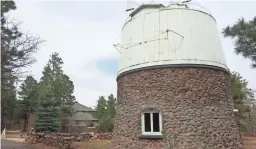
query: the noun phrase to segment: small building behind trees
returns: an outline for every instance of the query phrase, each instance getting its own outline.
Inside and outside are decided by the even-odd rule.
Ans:
[[[72,117],[68,119],[66,123],[62,126],[62,131],[65,132],[74,132],[78,133],[85,132],[95,132],[98,125],[98,118],[97,120],[94,116],[95,109],[94,111],[93,109],[81,104],[82,103],[76,102],[75,103],[73,106],[73,110],[74,110]]]
[[[62,122],[61,130],[59,131],[64,132],[80,133],[85,132],[95,132],[97,131],[98,121],[99,120],[94,117],[94,113],[95,111],[93,109],[81,104],[82,103],[76,102],[75,102],[72,108],[74,111],[72,117],[67,118],[63,124]],[[31,128],[35,128],[36,118],[36,116],[31,114],[29,117],[28,122],[28,130]]]

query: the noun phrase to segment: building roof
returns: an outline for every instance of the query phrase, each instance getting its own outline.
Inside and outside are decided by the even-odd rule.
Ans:
[[[73,108],[75,111],[74,115],[72,117],[73,120],[99,120],[93,117],[93,112],[96,110],[93,110],[93,109],[83,105],[78,102],[76,102],[73,106]]]
[[[92,113],[88,112],[76,112],[72,117],[73,120],[91,120],[89,121],[94,120],[99,120],[93,117]]]
[[[145,8],[160,8],[165,6],[161,4],[144,4],[140,6],[131,13],[130,16],[132,17],[140,11]]]
[[[83,105],[78,102],[75,102],[74,106],[73,104],[73,109],[76,111],[82,112],[86,112],[87,110],[87,112],[92,111],[90,112],[95,111],[91,108]]]

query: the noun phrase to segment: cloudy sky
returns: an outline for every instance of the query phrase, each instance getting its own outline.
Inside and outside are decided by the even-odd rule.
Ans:
[[[112,45],[117,42],[126,17],[125,9],[127,8],[127,2],[123,0],[109,1],[97,1],[93,0],[89,1],[85,0],[81,1],[46,1],[16,0],[17,10],[9,14],[14,19],[22,22],[21,28],[25,32],[29,32],[36,36],[38,36],[47,41],[36,54],[37,61],[29,70],[38,81],[42,75],[43,68],[47,62],[51,53],[58,52],[62,58],[64,62],[63,68],[65,73],[69,76],[74,83],[75,87],[75,96],[78,101],[88,106],[94,106],[99,96],[106,96],[112,93],[116,96],[116,77],[119,54],[117,50]],[[238,18],[243,17],[247,20],[252,19],[256,13],[255,5],[256,1],[215,1],[201,0],[197,2],[207,8],[213,15],[217,21],[220,33],[223,28],[228,25],[234,24]],[[234,46],[231,40],[225,39],[221,36],[223,47],[227,61],[228,66],[230,70],[239,72],[245,79],[249,81],[249,86],[256,89],[256,70],[250,69],[250,61],[245,59],[241,56],[235,55],[233,51]],[[145,2],[152,0],[143,0]],[[141,4],[141,1],[136,2]]]

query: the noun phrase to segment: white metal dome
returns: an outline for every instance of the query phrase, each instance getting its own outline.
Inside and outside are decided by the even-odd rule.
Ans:
[[[134,10],[130,15],[130,19],[125,24],[122,30],[122,39],[120,47],[121,47],[121,57],[119,62],[118,75],[128,71],[136,70],[144,68],[165,66],[186,66],[184,65],[207,67],[209,66],[223,69],[228,71],[223,50],[222,47],[215,19],[213,17],[210,13],[193,8],[189,8],[185,5],[170,5],[166,7],[160,4],[145,4]]]

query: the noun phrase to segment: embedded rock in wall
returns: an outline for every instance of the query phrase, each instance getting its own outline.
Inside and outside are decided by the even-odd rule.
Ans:
[[[112,133],[97,133],[93,135],[90,140],[110,140],[112,137]]]
[[[201,68],[160,68],[162,69],[143,70],[121,76],[117,79],[118,90],[117,95],[117,114],[115,127],[112,140],[114,149],[138,149],[142,148],[153,149],[161,149],[173,147],[179,149],[218,149],[223,148],[242,149],[241,140],[234,116],[233,111],[233,104],[231,96],[230,76],[227,72],[215,69]],[[162,113],[162,136],[157,140],[145,138],[140,138],[142,131],[141,120],[141,111],[151,107],[157,109]]]

